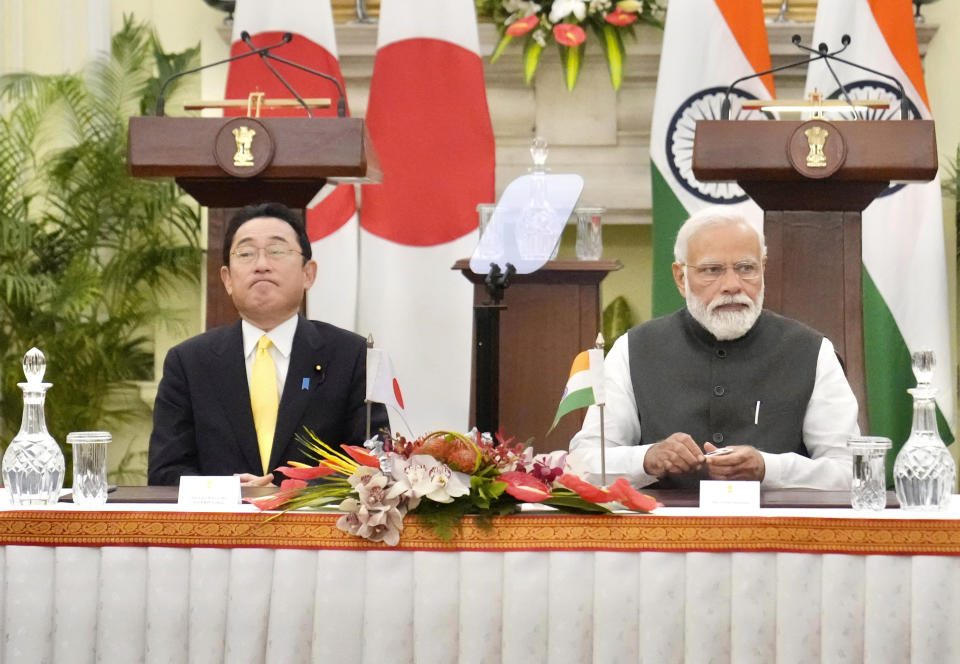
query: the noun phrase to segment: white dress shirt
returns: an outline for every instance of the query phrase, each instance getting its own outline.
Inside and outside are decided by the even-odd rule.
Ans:
[[[267,335],[272,342],[272,346],[268,350],[274,361],[277,373],[278,399],[282,398],[283,389],[288,371],[292,345],[298,322],[299,314],[295,315],[266,333],[244,319],[241,323],[246,372],[249,388],[252,368],[256,353],[258,342],[263,335]]]
[[[849,489],[852,475],[852,460],[846,445],[847,438],[859,434],[857,402],[836,356],[831,342],[825,336],[818,355],[815,382],[803,421],[803,440],[810,458],[794,453],[780,454],[761,452],[765,465],[765,474],[761,484],[765,488],[812,488],[838,490]],[[649,485],[658,479],[644,471],[644,457],[651,445],[639,445],[641,428],[631,377],[627,335],[623,334],[614,344],[604,361],[606,402],[604,410],[606,447],[605,454],[607,482],[623,477],[638,487]],[[570,442],[570,451],[588,467],[595,483],[600,480],[600,408],[590,405],[581,429]]]

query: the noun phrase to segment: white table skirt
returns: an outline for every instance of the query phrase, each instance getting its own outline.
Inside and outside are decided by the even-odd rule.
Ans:
[[[8,546],[0,548],[3,640],[2,662],[120,662],[249,662],[490,663],[673,662],[960,662],[960,558],[953,556],[871,556],[799,553],[435,552],[139,547]]]

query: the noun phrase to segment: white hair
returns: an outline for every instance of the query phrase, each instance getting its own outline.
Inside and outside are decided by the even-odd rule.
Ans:
[[[761,248],[761,258],[765,258],[767,253],[764,237],[762,231],[749,222],[742,214],[728,209],[728,206],[714,206],[700,210],[689,217],[678,231],[674,247],[674,258],[677,263],[685,264],[688,253],[688,246],[690,238],[699,231],[705,228],[717,225],[740,223],[745,225],[755,232]]]

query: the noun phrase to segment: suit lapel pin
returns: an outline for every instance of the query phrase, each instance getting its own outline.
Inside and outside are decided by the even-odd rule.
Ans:
[[[304,377],[302,380],[301,389],[304,390],[309,390],[310,381],[310,377]]]

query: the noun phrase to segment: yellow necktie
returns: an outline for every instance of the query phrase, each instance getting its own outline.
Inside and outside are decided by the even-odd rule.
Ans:
[[[276,424],[279,404],[276,369],[274,361],[269,351],[272,341],[264,334],[258,341],[256,355],[252,366],[250,388],[251,404],[264,475],[268,472],[268,467]]]

